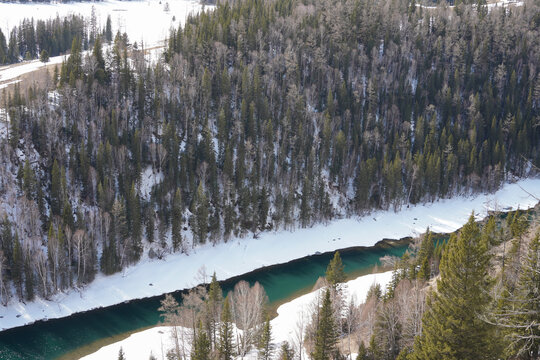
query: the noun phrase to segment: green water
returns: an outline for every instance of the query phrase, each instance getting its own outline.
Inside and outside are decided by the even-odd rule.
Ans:
[[[161,321],[157,309],[163,296],[157,296],[81,313],[64,318],[51,320],[0,332],[0,359],[40,359],[75,358],[95,351],[100,347],[126,337],[131,333],[156,325]],[[245,280],[251,283],[258,281],[266,290],[271,306],[275,307],[279,304],[308,291],[312,288],[319,276],[323,276],[328,264],[334,253],[326,253],[300,259],[284,264],[267,267],[222,282],[222,287],[225,292],[230,291],[238,281]],[[375,266],[379,266],[379,258],[385,255],[401,256],[407,248],[409,241],[405,239],[398,241],[381,241],[376,246],[367,248],[360,247],[340,250],[347,275],[353,277],[372,272]],[[180,297],[181,292],[175,292],[175,296]]]

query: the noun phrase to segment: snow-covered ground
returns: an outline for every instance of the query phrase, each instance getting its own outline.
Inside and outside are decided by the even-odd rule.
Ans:
[[[118,355],[120,348],[124,351],[126,358],[130,360],[147,360],[152,353],[157,359],[164,359],[168,349],[173,348],[170,326],[159,326],[133,334],[126,339],[103,347],[94,353],[82,358],[88,360],[112,359]],[[274,344],[278,345],[285,341],[292,345],[296,342],[297,324],[302,323],[306,325],[309,320],[308,315],[310,310],[324,289],[319,289],[295,299],[280,306],[277,310],[278,316],[271,321],[272,339]],[[392,279],[392,271],[383,273],[363,276],[345,283],[348,296],[355,299],[355,304],[360,304],[364,302],[369,288],[376,283],[380,284],[383,289]],[[246,359],[257,359],[252,352]]]
[[[225,279],[248,272],[261,267],[285,262],[318,252],[326,252],[354,246],[371,246],[383,238],[398,238],[417,235],[424,232],[428,226],[435,232],[452,232],[465,223],[473,210],[480,217],[484,217],[488,210],[526,209],[535,205],[540,197],[540,179],[525,179],[513,184],[508,184],[494,194],[484,194],[473,197],[458,197],[424,205],[412,206],[397,212],[389,211],[378,211],[366,217],[336,220],[327,225],[318,225],[308,229],[299,229],[293,232],[286,231],[263,233],[257,238],[234,239],[217,245],[207,244],[199,247],[190,253],[169,255],[165,260],[154,260],[146,259],[120,273],[110,276],[99,275],[94,282],[79,291],[75,290],[57,295],[50,301],[40,299],[27,304],[15,303],[0,308],[0,327],[5,329],[28,324],[40,319],[64,317],[80,311],[117,304],[129,300],[158,295],[194,286],[201,268],[205,267],[207,274],[216,272],[218,279]]]
[[[203,8],[196,0],[161,0],[131,1],[106,0],[93,2],[43,3],[0,3],[0,27],[8,39],[9,32],[14,26],[18,26],[24,18],[41,19],[45,20],[58,16],[62,17],[74,14],[79,14],[89,19],[94,6],[98,29],[104,29],[106,22],[107,16],[111,16],[113,32],[119,31],[127,33],[131,41],[144,42],[147,47],[160,44],[168,36],[171,26],[177,27],[181,20],[182,24],[189,13],[196,13]],[[167,3],[170,11],[165,11]]]
[[[119,31],[127,33],[131,42],[143,42],[146,48],[163,46],[171,27],[177,28],[180,23],[184,24],[188,15],[198,13],[204,7],[196,0],[165,0],[129,1],[106,0],[97,2],[49,3],[8,3],[0,2],[0,28],[9,40],[9,32],[25,18],[41,19],[45,20],[58,16],[62,17],[72,14],[79,14],[89,19],[94,6],[99,29],[103,29],[106,23],[107,15],[111,16],[113,32]],[[46,66],[59,64],[63,61],[64,56],[51,57],[47,65],[36,60],[0,67],[0,90],[16,81],[11,81],[26,73],[32,72]],[[164,11],[167,3],[170,11]],[[208,11],[213,7],[207,6]]]
[[[487,5],[488,9],[490,9],[496,7],[520,6],[524,5],[523,4],[523,1],[511,0],[501,0],[499,1],[489,2]],[[427,9],[435,9],[439,6],[432,6],[428,5],[416,4],[417,7],[421,7]],[[447,7],[452,8],[455,7],[452,5]],[[445,5],[440,5],[443,6]]]

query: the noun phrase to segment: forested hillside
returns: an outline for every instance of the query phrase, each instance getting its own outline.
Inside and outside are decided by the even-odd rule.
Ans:
[[[403,206],[472,192],[496,190],[506,179],[533,175],[540,160],[540,73],[540,10],[533,0],[515,8],[487,10],[486,6],[422,9],[404,1],[344,0],[332,3],[322,0],[248,0],[220,4],[215,10],[189,19],[185,27],[173,30],[163,61],[148,65],[141,51],[130,44],[127,36],[118,34],[110,48],[102,49],[103,39],[97,38],[91,52],[82,52],[82,41],[75,36],[69,60],[51,74],[48,87],[3,95],[2,127],[0,178],[3,217],[0,298],[4,304],[10,298],[31,300],[36,294],[46,298],[59,291],[90,282],[98,271],[109,275],[139,261],[142,256],[161,257],[169,252],[187,251],[199,243],[225,241],[233,236],[255,236],[262,231],[305,227],[339,217],[360,215],[375,209],[398,209]]]

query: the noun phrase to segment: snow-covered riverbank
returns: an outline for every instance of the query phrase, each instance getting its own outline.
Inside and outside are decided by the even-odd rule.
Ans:
[[[94,353],[84,357],[81,359],[88,360],[113,359],[118,356],[121,347],[124,352],[126,358],[130,360],[147,360],[152,353],[157,359],[165,359],[166,351],[174,347],[169,326],[159,326],[133,334],[126,339],[103,347]],[[273,345],[278,345],[285,341],[295,344],[295,333],[299,322],[307,323],[309,310],[323,289],[319,289],[295,299],[280,306],[277,310],[278,316],[271,321]],[[363,303],[371,285],[378,283],[384,289],[392,277],[392,271],[383,273],[362,276],[346,283],[346,289],[349,299],[354,298],[356,304]],[[256,359],[256,352],[252,352],[244,359]]]
[[[158,295],[194,286],[203,265],[208,275],[215,271],[219,280],[246,273],[261,267],[285,262],[319,252],[326,252],[354,246],[371,246],[383,238],[398,238],[417,235],[424,232],[428,226],[435,232],[451,232],[462,226],[467,220],[473,210],[481,218],[485,216],[488,210],[523,209],[534,206],[540,196],[540,179],[526,179],[514,184],[508,184],[494,194],[484,194],[473,197],[458,197],[403,209],[397,212],[389,211],[380,211],[361,218],[335,220],[327,225],[318,225],[308,229],[299,229],[293,232],[286,231],[263,233],[257,238],[234,239],[214,246],[208,244],[199,247],[189,255],[183,254],[170,255],[164,260],[144,260],[120,273],[110,276],[99,275],[93,283],[81,290],[56,295],[51,301],[40,299],[27,304],[13,303],[6,307],[0,307],[0,329],[6,329],[31,323],[37,320],[63,317],[86,310],[113,305],[129,300]]]

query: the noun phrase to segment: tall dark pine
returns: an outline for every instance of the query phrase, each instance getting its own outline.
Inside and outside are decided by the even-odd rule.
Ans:
[[[315,348],[311,358],[314,360],[329,360],[335,357],[337,339],[337,329],[334,321],[334,317],[330,295],[330,291],[328,289],[325,293],[323,303],[320,309],[318,319],[315,343]]]
[[[440,278],[437,282],[437,290],[432,293],[428,301],[428,308],[423,317],[423,328],[421,336],[416,340],[411,358],[415,360],[426,359],[462,360],[487,359],[494,359],[493,348],[497,341],[492,327],[481,318],[490,302],[489,290],[491,283],[488,273],[490,257],[488,250],[487,238],[482,236],[480,229],[472,214],[468,222],[461,230],[458,236],[451,236],[440,264]]]
[[[232,360],[235,354],[234,349],[234,344],[233,331],[231,319],[232,317],[229,302],[229,298],[227,297],[224,302],[222,315],[221,322],[222,323],[219,336],[219,360]]]

